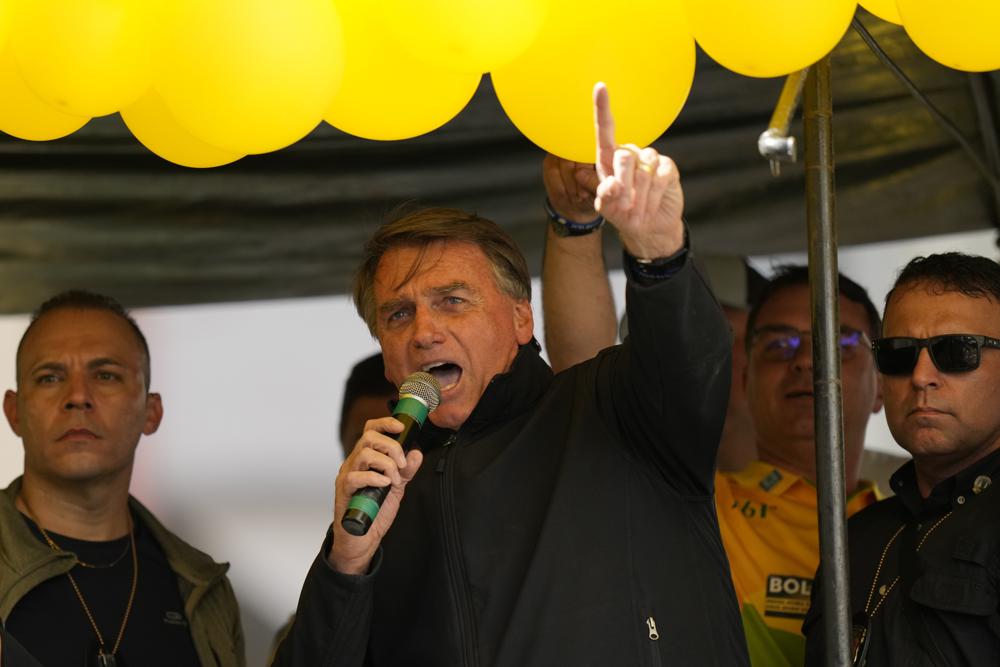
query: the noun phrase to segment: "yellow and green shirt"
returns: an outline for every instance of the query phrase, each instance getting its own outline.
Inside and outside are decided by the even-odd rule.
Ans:
[[[820,559],[816,488],[812,483],[787,471],[758,461],[738,473],[716,473],[716,496],[721,535],[730,563],[737,599],[740,605],[751,662],[756,667],[801,667],[804,663],[805,639],[801,632],[801,625],[809,606],[812,580]],[[856,492],[848,499],[847,512],[849,516],[878,500],[877,491],[871,483],[861,481]]]

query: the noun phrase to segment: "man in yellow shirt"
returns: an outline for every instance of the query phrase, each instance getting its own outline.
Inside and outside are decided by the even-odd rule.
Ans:
[[[810,602],[810,591],[819,556],[814,437],[808,273],[806,267],[787,267],[774,276],[752,306],[747,322],[745,383],[759,459],[737,473],[716,473],[716,493],[721,533],[730,563],[753,663],[772,667],[800,665],[804,662],[804,639],[799,630]],[[858,480],[867,419],[881,408],[882,400],[869,343],[880,327],[879,315],[863,288],[844,276],[839,277],[845,471],[849,515],[878,500],[873,485]]]
[[[808,273],[804,267],[790,267],[778,273],[757,298],[747,319],[745,343],[746,367],[734,381],[745,383],[758,458],[741,471],[716,474],[716,501],[721,535],[729,560],[752,663],[756,667],[795,667],[804,663],[804,638],[799,630],[808,608],[812,579],[819,561],[814,435],[813,396]],[[588,358],[615,342],[615,312],[604,264],[600,232],[567,235],[555,217],[548,232],[543,271],[543,297],[547,349],[555,371]],[[845,470],[849,515],[878,500],[874,486],[858,479],[867,420],[882,407],[881,391],[870,348],[870,340],[880,329],[880,315],[863,288],[841,275],[840,304]],[[595,217],[592,192],[593,167],[549,157],[542,168],[551,211],[565,221],[592,221]]]

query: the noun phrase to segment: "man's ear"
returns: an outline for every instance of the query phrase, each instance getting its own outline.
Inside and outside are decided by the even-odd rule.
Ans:
[[[13,432],[19,437],[21,436],[18,421],[17,396],[17,392],[13,390],[7,390],[4,397],[3,407],[6,418]]]
[[[872,407],[872,414],[876,414],[882,410],[884,402],[882,379],[881,373],[876,372],[875,377],[876,386],[875,387],[875,395]]]
[[[519,345],[524,345],[531,341],[534,332],[533,313],[529,300],[519,300],[514,303],[514,318],[515,336]]]
[[[147,435],[151,435],[157,431],[163,416],[163,409],[161,395],[158,393],[148,393],[146,401],[146,420],[143,426],[142,434]]]

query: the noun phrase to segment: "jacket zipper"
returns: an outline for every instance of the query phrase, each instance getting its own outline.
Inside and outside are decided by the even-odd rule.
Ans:
[[[457,435],[452,435],[445,444],[447,452],[438,465],[437,472],[442,474],[440,484],[442,503],[442,518],[447,568],[454,598],[456,602],[460,645],[464,666],[473,667],[478,666],[478,657],[475,624],[469,592],[466,585],[467,577],[461,554],[458,525],[454,494],[454,460],[457,450]]]
[[[660,636],[654,616],[650,615],[645,620],[646,627],[649,645],[649,650],[653,665],[661,665],[661,657],[658,643]]]

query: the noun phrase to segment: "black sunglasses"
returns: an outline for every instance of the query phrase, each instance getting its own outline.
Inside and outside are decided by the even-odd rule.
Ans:
[[[982,347],[987,347],[1000,349],[1000,340],[982,335],[962,334],[948,334],[925,338],[895,337],[876,339],[872,344],[877,366],[880,372],[885,375],[898,376],[911,374],[915,368],[921,349],[926,347],[933,362],[939,371],[946,373],[962,373],[972,371],[979,367]]]

